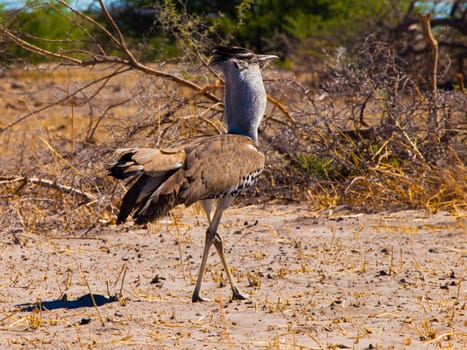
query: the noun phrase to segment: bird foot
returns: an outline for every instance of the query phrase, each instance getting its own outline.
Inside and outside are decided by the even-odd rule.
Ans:
[[[235,289],[234,287],[233,292],[232,300],[248,300],[248,297],[247,297],[240,293],[240,292],[236,287]]]
[[[192,298],[192,302],[194,303],[199,302],[209,302],[209,299],[203,298],[198,294],[193,294]]]

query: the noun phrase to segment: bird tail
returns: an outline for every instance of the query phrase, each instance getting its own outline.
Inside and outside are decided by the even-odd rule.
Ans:
[[[167,215],[171,209],[180,204],[180,190],[182,186],[183,178],[183,170],[181,169],[174,173],[163,182],[160,185],[151,195],[146,198],[144,202],[134,214],[133,216],[137,224],[143,224]]]
[[[136,206],[146,200],[152,192],[156,189],[158,185],[157,183],[151,184],[151,178],[145,175],[141,175],[141,176],[130,188],[124,196],[121,204],[119,213],[117,219],[117,224],[120,224],[126,221],[127,218],[131,213]]]
[[[170,186],[165,184],[178,169],[181,165],[178,154],[174,153],[165,153],[158,149],[130,148],[118,149],[115,153],[118,160],[107,167],[108,173],[111,176],[118,179],[124,179],[138,177],[124,196],[117,219],[117,224],[125,222],[129,215],[136,209],[134,216],[136,223],[145,223],[149,221],[160,217],[166,215],[171,208],[176,205],[174,188],[177,192],[180,186]],[[169,180],[169,184],[173,183]]]
[[[143,174],[144,170],[144,165],[134,160],[134,155],[137,153],[138,149],[119,149],[115,151],[115,156],[119,158],[117,161],[109,165],[106,169],[109,175],[117,179],[124,179],[138,175]]]

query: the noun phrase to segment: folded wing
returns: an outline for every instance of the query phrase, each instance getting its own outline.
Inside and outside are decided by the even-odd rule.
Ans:
[[[117,223],[124,222],[131,212],[135,209],[134,217],[137,223],[144,223],[165,215],[175,206],[181,204],[188,206],[199,200],[220,197],[228,195],[235,196],[245,190],[252,185],[264,166],[264,156],[250,139],[242,135],[225,134],[221,135],[193,139],[171,148],[164,149],[134,148],[119,149],[115,152],[119,160],[108,168],[110,175],[119,179],[123,179],[134,176],[140,176],[127,192],[123,199]]]

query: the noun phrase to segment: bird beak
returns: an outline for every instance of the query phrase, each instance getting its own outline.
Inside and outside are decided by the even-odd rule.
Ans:
[[[267,55],[257,54],[256,56],[258,60],[258,62],[261,67],[265,65],[268,61],[274,60],[279,58],[278,56],[274,55]]]
[[[278,59],[279,57],[275,55],[266,55],[258,54],[256,55],[260,62],[265,62],[271,60]]]

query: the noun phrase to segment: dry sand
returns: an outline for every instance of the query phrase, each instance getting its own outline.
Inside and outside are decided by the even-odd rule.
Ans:
[[[247,207],[227,210],[220,228],[235,277],[242,292],[249,296],[249,301],[233,301],[220,262],[213,249],[202,289],[202,295],[212,300],[206,303],[190,303],[204,242],[205,219],[193,208],[176,210],[173,220],[169,218],[143,229],[131,225],[99,227],[69,235],[55,233],[2,235],[0,255],[0,348],[29,349],[344,349],[467,349],[467,287],[466,274],[467,240],[465,215],[454,216],[442,212],[432,215],[422,211],[408,211],[367,215],[341,212],[316,215],[303,206],[272,205],[263,207]],[[122,291],[122,298],[113,297]]]

